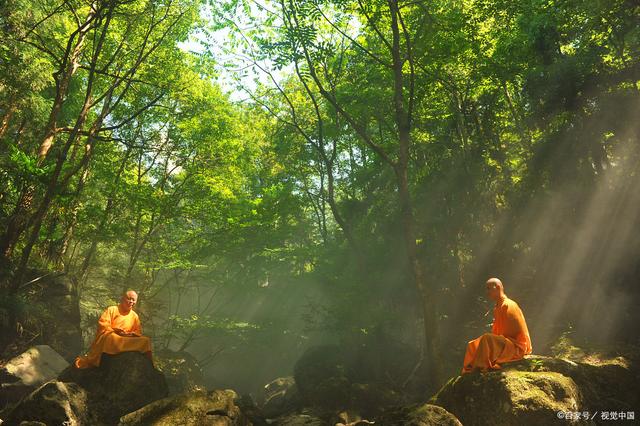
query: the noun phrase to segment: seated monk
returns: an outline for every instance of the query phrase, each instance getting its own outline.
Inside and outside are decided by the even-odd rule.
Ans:
[[[491,333],[486,333],[478,338],[468,342],[462,371],[462,375],[478,369],[483,372],[500,369],[501,363],[522,359],[526,355],[532,353],[532,346],[526,322],[522,312],[517,303],[505,295],[502,282],[496,278],[491,278],[486,283],[487,295],[491,300],[495,301],[494,316]]]
[[[119,305],[108,307],[101,316],[98,322],[98,327],[95,340],[92,344],[87,356],[76,357],[75,364],[77,368],[98,367],[103,353],[114,354],[131,351],[143,352],[151,361],[151,342],[149,338],[142,335],[140,320],[133,308],[137,301],[137,292],[130,290],[122,295]]]

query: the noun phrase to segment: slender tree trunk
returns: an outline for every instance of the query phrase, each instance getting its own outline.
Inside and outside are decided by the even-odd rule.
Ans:
[[[16,106],[12,96],[8,102],[8,106],[5,113],[0,121],[0,137],[1,139],[9,128],[9,124],[16,110]]]
[[[395,114],[395,119],[398,135],[398,159],[394,169],[397,181],[401,215],[407,259],[410,266],[415,286],[422,298],[421,306],[423,311],[426,351],[429,356],[429,375],[432,383],[439,383],[442,374],[441,359],[438,349],[438,335],[436,302],[432,291],[427,285],[422,264],[419,257],[416,238],[412,199],[409,188],[408,173],[409,157],[411,145],[411,120],[413,96],[413,82],[409,81],[409,95],[405,104],[405,83],[404,70],[405,59],[401,47],[401,16],[397,0],[389,0],[391,15],[392,43],[392,61],[394,80],[394,94],[393,99]],[[407,56],[411,62],[410,42],[406,38]]]

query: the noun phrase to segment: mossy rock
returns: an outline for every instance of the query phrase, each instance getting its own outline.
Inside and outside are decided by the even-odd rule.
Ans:
[[[457,416],[464,425],[516,425],[567,424],[567,420],[558,418],[558,412],[570,412],[631,411],[638,405],[640,393],[637,369],[622,360],[590,364],[559,358],[534,355],[518,361],[504,364],[502,370],[485,373],[473,373],[453,378],[429,401],[441,406]],[[571,424],[595,424],[589,419],[574,419]]]
[[[451,413],[442,407],[431,404],[416,404],[400,408],[390,409],[381,416],[376,418],[376,424],[388,426],[462,426],[462,423]]]
[[[119,426],[173,426],[177,425],[188,426],[250,426],[251,424],[235,403],[238,394],[231,390],[216,390],[209,392],[200,391],[166,398],[152,403],[136,411],[123,416],[120,420]]]
[[[510,371],[470,374],[463,375],[445,385],[430,402],[443,407],[458,417],[464,425],[485,425],[489,424],[497,426],[552,424],[561,422],[556,415],[558,411],[575,411],[583,409],[582,396],[576,384],[571,378],[556,372],[526,372],[514,370]]]

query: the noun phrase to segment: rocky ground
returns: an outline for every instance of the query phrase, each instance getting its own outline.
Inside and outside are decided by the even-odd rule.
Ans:
[[[232,390],[206,390],[198,364],[188,354],[168,352],[157,354],[155,366],[142,354],[130,352],[114,356],[104,356],[101,368],[78,370],[72,367],[52,348],[44,345],[36,346],[5,364],[0,375],[3,408],[0,415],[4,425],[202,425],[351,426],[372,424],[394,426],[461,425],[533,425],[562,424],[583,425],[608,424],[601,412],[629,413],[639,407],[640,397],[637,350],[633,348],[608,352],[586,352],[566,344],[560,346],[555,356],[530,356],[523,360],[503,365],[503,370],[452,377],[433,397],[426,396],[418,403],[379,383],[355,381],[343,359],[326,355],[335,352],[333,347],[316,347],[309,350],[296,364],[293,377],[278,378],[265,386],[265,393],[257,402],[248,396],[240,396]],[[558,413],[581,413],[578,419],[559,419]]]

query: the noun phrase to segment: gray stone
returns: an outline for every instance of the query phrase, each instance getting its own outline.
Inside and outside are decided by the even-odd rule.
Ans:
[[[28,350],[7,362],[3,368],[3,382],[20,382],[25,385],[37,387],[44,383],[56,378],[69,364],[65,359],[48,345],[36,345]],[[16,379],[14,380],[7,380],[8,376]]]
[[[69,365],[65,359],[49,346],[45,345],[37,345],[8,361],[0,371],[0,406],[17,402],[44,383],[54,379]]]

